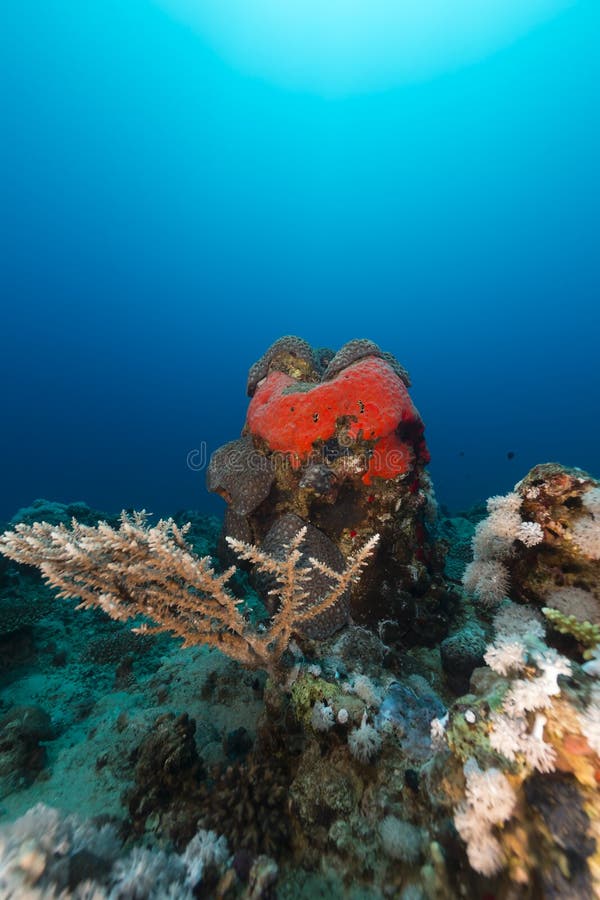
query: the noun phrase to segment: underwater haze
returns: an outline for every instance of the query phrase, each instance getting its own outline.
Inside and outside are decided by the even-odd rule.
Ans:
[[[0,14],[2,233],[2,482],[0,520],[39,497],[65,502],[81,499],[103,511],[134,507],[165,514],[184,507],[220,512],[223,503],[206,492],[201,458],[241,432],[246,412],[247,369],[280,335],[297,334],[316,346],[337,348],[354,337],[368,337],[395,355],[411,374],[413,398],[424,421],[437,497],[454,510],[509,489],[535,464],[552,460],[600,473],[598,344],[600,280],[598,217],[600,194],[600,7],[596,0],[508,4],[494,34],[496,2],[477,23],[460,2],[456,22],[439,1],[397,43],[386,25],[362,31],[351,16],[365,5],[334,3],[340,22],[302,22],[302,5],[292,3],[294,20],[261,27],[270,4],[225,4],[170,2],[143,0],[7,0]]]

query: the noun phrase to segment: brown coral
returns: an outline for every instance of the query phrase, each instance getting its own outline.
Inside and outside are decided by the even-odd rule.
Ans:
[[[234,512],[243,517],[254,511],[268,495],[275,476],[271,461],[265,455],[256,453],[251,436],[246,436],[230,442],[219,448],[211,457],[207,472],[207,486],[209,491],[218,493],[225,498]]]

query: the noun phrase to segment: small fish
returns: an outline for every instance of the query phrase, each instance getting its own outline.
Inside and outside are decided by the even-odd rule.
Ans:
[[[515,452],[513,451],[508,451],[507,454],[507,459],[510,460],[514,459],[515,455]]]

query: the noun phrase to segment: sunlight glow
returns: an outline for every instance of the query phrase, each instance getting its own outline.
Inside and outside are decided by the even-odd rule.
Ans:
[[[153,0],[196,29],[205,40],[232,66],[244,72],[295,89],[335,95],[384,89],[405,82],[425,79],[476,61],[517,39],[532,28],[573,4],[578,0]]]

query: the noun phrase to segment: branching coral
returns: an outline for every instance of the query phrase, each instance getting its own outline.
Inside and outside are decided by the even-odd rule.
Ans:
[[[277,559],[242,541],[228,539],[237,555],[273,578],[276,585],[271,592],[279,602],[269,627],[263,631],[253,628],[240,609],[242,602],[226,586],[235,571],[233,566],[221,574],[216,573],[209,557],[198,558],[184,539],[188,527],[179,528],[171,518],[149,527],[144,511],[133,515],[122,514],[119,529],[102,522],[95,527],[83,525],[73,520],[71,529],[42,522],[30,526],[22,524],[0,536],[0,551],[13,560],[38,567],[49,584],[60,591],[60,598],[80,598],[79,608],[99,607],[116,620],[127,621],[143,614],[158,623],[152,628],[143,622],[136,631],[171,632],[183,639],[186,646],[207,644],[218,648],[244,665],[274,671],[295,630],[335,605],[358,577],[375,547],[378,537],[374,536],[348,560],[344,572],[338,572],[312,556],[307,561],[300,550],[306,531],[302,528],[286,547],[285,559]],[[311,597],[307,585],[313,572],[321,572],[330,587],[322,596]]]
[[[585,647],[584,658],[591,658],[593,654],[594,648],[600,645],[600,625],[586,621],[582,621],[574,615],[567,615],[556,609],[544,607],[542,611],[555,630],[563,634],[569,634]]]

